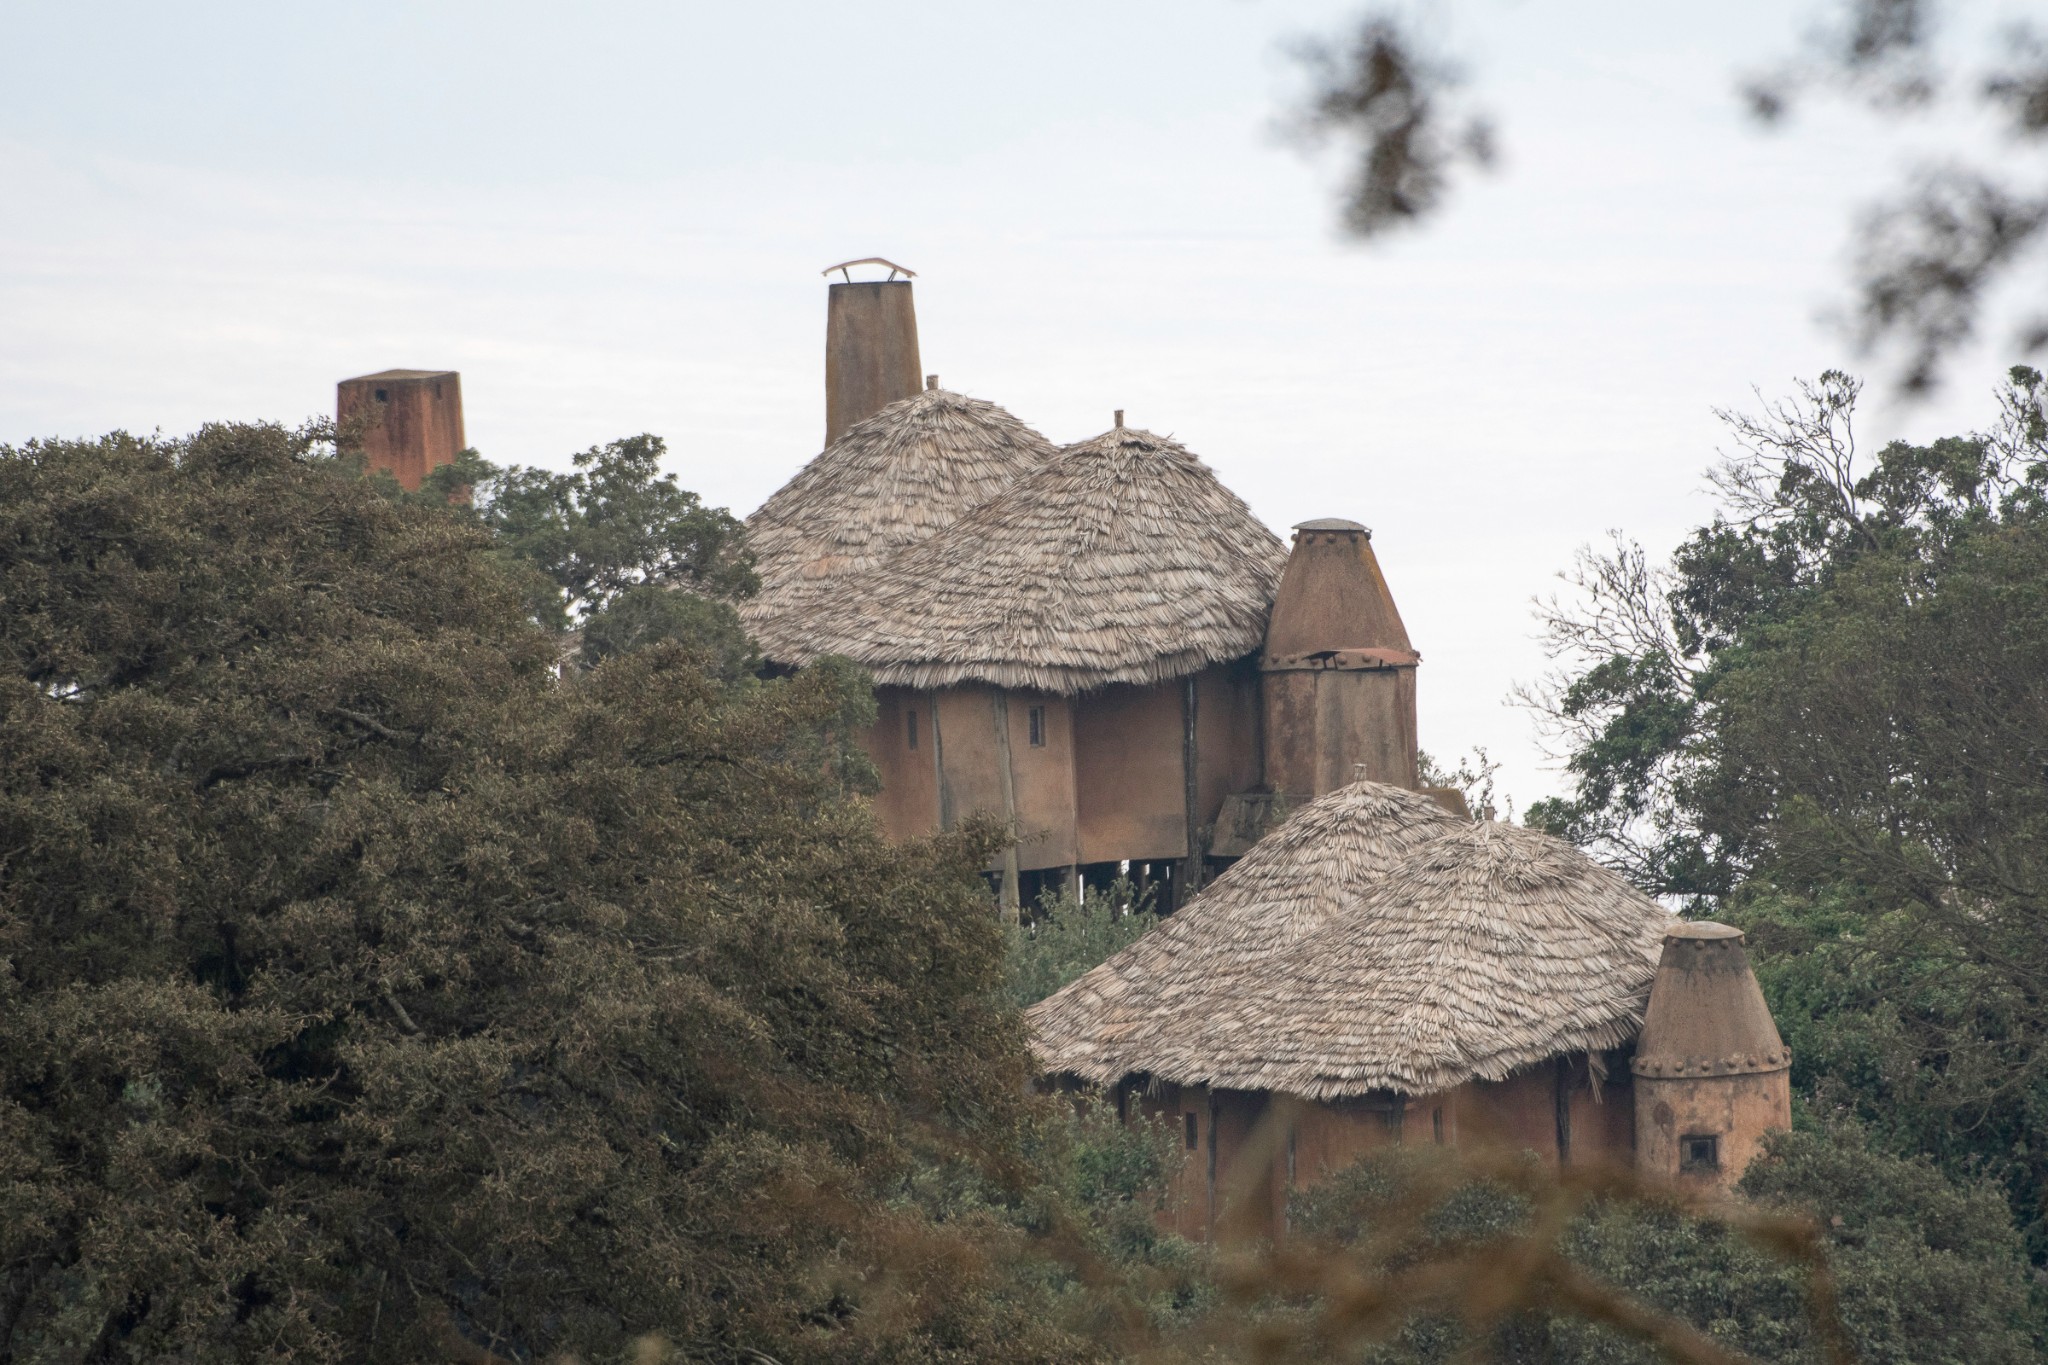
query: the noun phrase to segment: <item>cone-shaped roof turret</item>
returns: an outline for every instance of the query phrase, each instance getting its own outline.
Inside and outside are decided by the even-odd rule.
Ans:
[[[1264,641],[1267,665],[1328,651],[1378,650],[1396,657],[1415,653],[1371,546],[1371,531],[1357,522],[1332,518],[1306,521],[1295,528],[1294,544],[1277,594]]]
[[[1747,959],[1741,930],[1713,922],[1680,922],[1668,927],[1632,1069],[1639,1075],[1655,1077],[1697,1077],[1774,1071],[1789,1065],[1790,1058]]]

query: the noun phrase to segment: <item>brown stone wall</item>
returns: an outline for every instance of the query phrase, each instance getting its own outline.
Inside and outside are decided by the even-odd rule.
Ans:
[[[1643,1175],[1709,1190],[1728,1191],[1760,1150],[1765,1132],[1790,1127],[1789,1067],[1770,1071],[1731,1075],[1670,1078],[1635,1076],[1635,1127],[1637,1168]],[[1686,1170],[1682,1145],[1687,1136],[1716,1138],[1717,1162],[1710,1170]]]
[[[1225,796],[1254,789],[1263,779],[1259,678],[1254,659],[1246,659],[1233,664],[1212,666],[1196,676],[1198,826],[1212,826]]]
[[[981,686],[960,686],[935,692],[936,740],[940,757],[937,796],[942,827],[951,829],[977,812],[987,812],[1001,819],[1005,808],[996,735],[993,689]]]
[[[1297,797],[1310,797],[1320,793],[1317,782],[1318,719],[1316,673],[1305,671],[1270,671],[1261,676],[1265,781],[1274,791]]]
[[[1078,861],[1075,758],[1071,705],[1067,698],[1042,693],[1015,691],[1006,696],[1019,845],[1019,867],[1024,870],[1071,866]],[[1040,713],[1040,745],[1031,744],[1031,716],[1035,708]]]
[[[1182,754],[1183,738],[1181,683],[1177,680],[1143,687],[1116,685],[1088,691],[1075,698],[1073,728],[1081,862],[1183,858],[1187,850]]]
[[[1209,1213],[1208,1154],[1212,1122],[1207,1088],[1162,1084],[1150,1092],[1140,1091],[1131,1097],[1126,1121],[1136,1118],[1167,1125],[1173,1134],[1174,1148],[1181,1159],[1168,1178],[1167,1205],[1159,1220],[1165,1229],[1197,1241],[1206,1239]]]
[[[1635,1124],[1632,1079],[1625,1068],[1611,1067],[1608,1078],[1601,1083],[1597,1097],[1581,1066],[1575,1069],[1579,1080],[1571,1092],[1571,1165],[1580,1166],[1603,1164],[1627,1168],[1634,1164]]]
[[[1307,1188],[1347,1167],[1362,1157],[1403,1143],[1409,1119],[1409,1105],[1391,1100],[1339,1100],[1302,1104],[1296,1114],[1293,1149],[1296,1187]]]
[[[898,841],[930,834],[939,829],[936,750],[932,728],[933,694],[896,687],[877,687],[877,721],[863,743],[880,776],[881,788],[875,799],[876,816],[887,838]],[[915,744],[911,740],[914,716]]]
[[[1266,781],[1276,790],[1299,796],[1322,795],[1363,777],[1413,789],[1416,785],[1416,669],[1411,666],[1363,669],[1274,669],[1263,673]]]
[[[1479,1080],[1460,1087],[1459,1142],[1467,1145],[1477,1142],[1497,1143],[1532,1152],[1552,1164],[1558,1160],[1558,1147],[1555,1068],[1545,1063],[1498,1082]]]
[[[1494,1142],[1529,1151],[1554,1164],[1558,1159],[1558,1066],[1545,1062],[1500,1082],[1472,1081],[1436,1095],[1308,1102],[1252,1092],[1163,1085],[1130,1095],[1126,1115],[1170,1124],[1182,1162],[1169,1180],[1169,1204],[1161,1224],[1194,1240],[1204,1240],[1232,1196],[1250,1201],[1247,1213],[1230,1224],[1233,1229],[1271,1237],[1285,1236],[1289,1191],[1311,1188],[1362,1158],[1403,1145],[1472,1146]],[[1628,1161],[1635,1139],[1631,1087],[1625,1075],[1594,1097],[1582,1057],[1567,1069],[1571,1165]],[[1188,1145],[1191,1115],[1194,1146]]]
[[[1275,1159],[1248,1165],[1247,1146],[1264,1145],[1268,1151],[1284,1151],[1284,1134],[1265,1132],[1261,1126],[1268,1118],[1269,1098],[1265,1093],[1162,1085],[1130,1097],[1127,1116],[1165,1124],[1171,1131],[1180,1162],[1169,1176],[1167,1205],[1160,1218],[1162,1227],[1196,1241],[1208,1241],[1225,1213],[1236,1210],[1231,1230],[1256,1236],[1272,1236],[1284,1204],[1284,1163]]]

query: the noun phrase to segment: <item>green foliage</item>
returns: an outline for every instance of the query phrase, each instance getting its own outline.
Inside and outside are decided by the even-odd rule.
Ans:
[[[2015,1229],[1997,1189],[1952,1181],[1926,1161],[1895,1158],[1871,1149],[1853,1126],[1833,1130],[1775,1134],[1743,1180],[1741,1190],[1759,1209],[1817,1220],[1850,1349],[1861,1362],[2017,1362],[2036,1359],[2043,1325]],[[1780,1250],[1729,1222],[1645,1199],[1617,1197],[1596,1203],[1561,1229],[1561,1248],[1578,1270],[1648,1306],[1688,1323],[1715,1344],[1764,1361],[1819,1363],[1827,1358],[1815,1326],[1806,1271]],[[1378,1264],[1387,1270],[1477,1252],[1535,1233],[1536,1212],[1526,1195],[1500,1181],[1470,1180],[1417,1208],[1413,1199],[1434,1158],[1430,1153],[1398,1152],[1358,1163],[1297,1199],[1291,1215],[1304,1235],[1351,1246],[1371,1244]],[[1525,1310],[1495,1325],[1486,1341],[1489,1359],[1557,1365],[1649,1365],[1665,1356],[1587,1314]],[[1364,1358],[1401,1363],[1457,1360],[1473,1343],[1457,1315],[1421,1316]]]
[[[1496,792],[1496,776],[1501,765],[1491,758],[1484,746],[1475,746],[1469,753],[1458,758],[1453,765],[1440,762],[1426,751],[1417,750],[1418,785],[1424,788],[1449,788],[1458,790],[1474,820],[1491,820],[1500,818]],[[1513,820],[1513,801],[1508,800],[1506,818]]]
[[[594,667],[605,659],[658,643],[672,642],[691,654],[699,667],[722,682],[735,683],[759,671],[762,661],[735,612],[727,603],[664,586],[641,584],[626,588],[585,619],[579,656],[586,667]]]
[[[1152,1330],[1170,1330],[1195,1324],[1216,1303],[1203,1252],[1160,1226],[1168,1179],[1182,1160],[1178,1134],[1167,1121],[1124,1123],[1100,1096],[1076,1104],[1059,1095],[1050,1113],[1028,1132],[1025,1151],[1041,1175],[1039,1219],[1047,1230],[1063,1225],[1080,1233],[1080,1255],[1070,1255],[1056,1270],[1070,1296],[1079,1297],[1091,1274],[1099,1279],[1094,1301],[1082,1310],[1099,1316],[1105,1309],[1140,1312]]]
[[[612,1359],[647,1331],[704,1360],[1058,1360],[1092,1354],[1010,1267],[1027,1229],[943,1224],[893,1193],[938,1163],[969,1161],[1013,1207],[1030,1181],[1013,1142],[1031,1112],[1019,1024],[1002,998],[1002,945],[975,872],[993,847],[990,830],[892,848],[848,791],[845,726],[872,702],[857,672],[833,668],[727,687],[674,644],[621,653],[569,681],[483,529],[443,510],[395,502],[322,455],[308,433],[212,426],[183,442],[125,438],[0,449],[0,847],[0,1352],[15,1359],[537,1359],[559,1350]]]
[[[1006,959],[1008,996],[1021,1009],[1043,1000],[1140,937],[1157,923],[1151,888],[1141,894],[1127,878],[1118,877],[1109,887],[1092,890],[1081,900],[1068,888],[1047,891],[1020,924],[1008,926]]]
[[[591,666],[616,652],[666,640],[684,643],[715,675],[730,678],[756,665],[731,603],[759,589],[740,523],[724,509],[709,508],[660,468],[667,449],[661,438],[643,433],[574,455],[570,472],[491,464],[471,449],[431,471],[418,493],[405,493],[386,474],[377,482],[386,496],[412,505],[445,509],[476,519],[493,533],[495,550],[524,583],[535,620],[556,630],[578,623],[587,631],[581,658]],[[677,601],[648,590],[669,589]]]
[[[1750,927],[1761,979],[1795,1051],[1795,1082],[1814,1105],[1858,1115],[1893,1151],[1929,1153],[1952,1173],[2002,1180],[2038,1259],[2048,1259],[2048,1140],[2048,1007],[2039,990],[2048,960],[2048,641],[2048,438],[2040,373],[2013,369],[1986,431],[1920,445],[1892,442],[1866,468],[1854,445],[1855,382],[1834,373],[1759,418],[1728,418],[1743,450],[1715,475],[1723,506],[1659,571],[1633,546],[1582,562],[1583,604],[1551,612],[1554,648],[1573,665],[1544,699],[1569,752],[1574,792],[1530,811],[1533,819],[1610,857],[1652,891],[1685,899]]]
[[[1955,601],[2015,623],[2035,604],[2023,594],[2000,599],[1992,578],[2012,588],[2034,568],[1996,545],[2030,541],[2048,519],[2048,432],[2040,374],[2019,366],[2001,396],[1997,421],[1984,433],[1917,446],[1893,441],[1866,471],[1859,463],[1853,420],[1859,385],[1834,371],[1759,417],[1723,413],[1740,449],[1714,474],[1722,509],[1678,548],[1668,570],[1653,566],[1640,548],[1622,541],[1610,555],[1583,555],[1574,578],[1580,601],[1550,604],[1545,616],[1551,652],[1568,666],[1532,699],[1565,744],[1572,794],[1531,808],[1531,821],[1599,849],[1657,893],[1700,898],[1723,896],[1754,869],[1770,866],[1781,851],[1775,809],[1791,796],[1825,806],[1853,788],[1812,773],[1779,773],[1766,739],[1834,743],[1848,704],[1914,703],[1928,694],[1887,698],[1866,687],[1843,694],[1845,702],[1808,724],[1789,699],[1768,716],[1749,705],[1785,678],[1807,678],[1798,705],[1863,679],[1862,665],[1878,663],[1883,630],[1918,623],[1929,650],[1967,642],[1974,622],[1958,617]],[[2003,686],[2006,675],[1972,671],[1999,661],[1996,634],[1956,668],[1942,655],[1893,652],[1895,681],[1909,668],[1961,689],[1958,719],[1968,716],[1970,687]],[[1833,624],[1834,672],[1812,667],[1812,633]],[[1731,728],[1752,716],[1753,751],[1730,751]],[[1855,728],[1872,745],[1900,733],[1873,722]],[[1872,795],[1911,799],[1911,781],[1882,783]]]

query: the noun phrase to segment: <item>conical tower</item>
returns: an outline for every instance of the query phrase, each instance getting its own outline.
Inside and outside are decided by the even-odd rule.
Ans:
[[[1713,922],[1679,922],[1667,930],[1634,1060],[1637,1167],[1644,1175],[1722,1191],[1730,1190],[1758,1151],[1766,1131],[1790,1127],[1789,1055],[1747,959],[1741,930]]]
[[[1417,786],[1416,668],[1419,662],[1372,549],[1370,530],[1357,522],[1331,518],[1300,523],[1272,610],[1261,657],[1266,779],[1274,791],[1294,800],[1320,796],[1362,778],[1412,789]]]

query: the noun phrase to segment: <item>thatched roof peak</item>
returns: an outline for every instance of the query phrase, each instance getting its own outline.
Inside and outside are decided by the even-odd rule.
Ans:
[[[1215,989],[1215,973],[1258,975],[1270,962],[1365,896],[1412,850],[1446,833],[1455,819],[1428,796],[1384,784],[1361,781],[1330,793],[1298,809],[1199,895],[1138,941],[1030,1010],[1034,1048],[1047,1072],[1069,1072],[1106,1085],[1131,1072],[1158,1072],[1160,1048],[1171,1039],[1178,1005],[1189,998],[1208,999]]]
[[[762,581],[761,593],[741,609],[771,658],[793,663],[778,646],[786,623],[799,622],[816,591],[872,568],[897,549],[924,540],[1054,456],[1054,444],[996,404],[932,386],[856,422],[748,517],[748,538]]]
[[[1195,455],[1170,438],[1127,426],[1074,445],[928,539],[903,549],[820,604],[803,625],[805,657],[842,653],[871,669],[879,682],[926,688],[974,682],[1066,693],[1112,683],[1147,683],[1180,676],[1257,650],[1284,560],[1282,545]]]
[[[1381,1091],[1432,1094],[1476,1078],[1496,1080],[1558,1054],[1618,1046],[1639,1029],[1669,914],[1619,877],[1558,840],[1513,825],[1455,820],[1417,794],[1360,782],[1313,801],[1163,926],[1029,1012],[1042,1065],[1106,1084],[1135,1072],[1178,1083],[1280,1091],[1318,1100]]]

